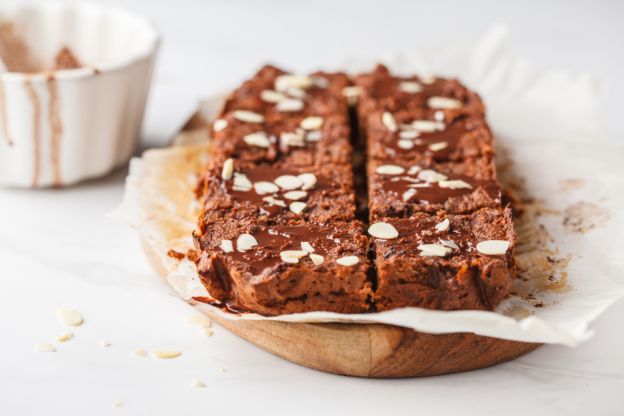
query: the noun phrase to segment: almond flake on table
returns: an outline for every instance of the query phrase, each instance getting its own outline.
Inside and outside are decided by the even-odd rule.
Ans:
[[[343,266],[347,266],[348,267],[353,266],[359,263],[360,261],[359,257],[351,255],[352,256],[345,256],[340,258],[336,260],[337,263]]]
[[[483,254],[488,255],[501,255],[506,254],[507,250],[508,250],[510,245],[509,241],[503,240],[488,240],[480,242],[476,245],[476,250]]]
[[[228,124],[227,120],[223,119],[216,119],[213,123],[213,129],[216,133],[217,132],[224,130],[228,125]]]
[[[314,174],[310,173],[304,173],[297,176],[297,177],[301,182],[302,183],[301,188],[303,190],[309,190],[313,188],[316,184],[317,182],[317,178]]]
[[[205,328],[201,328],[202,333],[207,337],[211,337],[213,334],[213,333],[212,329],[208,327],[203,327]]]
[[[146,350],[142,349],[136,349],[133,351],[133,355],[137,357],[147,357],[148,353]]]
[[[271,194],[275,193],[279,191],[279,187],[275,184],[271,182],[265,181],[258,181],[260,182],[255,182],[253,185],[255,192],[259,195]]]
[[[231,158],[227,158],[229,159],[226,159],[223,165],[222,172],[222,179],[225,180],[229,180],[232,178],[234,170],[234,160]]]
[[[191,383],[191,386],[195,388],[205,388],[206,386],[207,385],[203,382],[197,379],[193,379]]]
[[[301,214],[306,207],[308,205],[304,202],[296,201],[289,204],[289,210],[295,214]]]
[[[56,350],[54,346],[48,343],[40,343],[35,345],[34,350],[36,352],[55,352]]]
[[[472,189],[473,187],[468,183],[462,180],[440,180],[442,181],[438,181],[438,185],[442,188],[446,188],[455,190],[458,189]]]
[[[379,165],[375,170],[376,173],[384,175],[398,175],[402,174],[406,171],[403,167],[396,165]]]
[[[443,257],[450,253],[451,249],[441,244],[437,244],[433,243],[434,244],[421,244],[417,247],[421,251],[420,256],[434,256]]]
[[[82,325],[84,321],[82,315],[78,311],[64,308],[60,308],[58,311],[58,318],[61,323],[68,326],[78,326]]]
[[[57,336],[56,340],[59,342],[64,342],[68,341],[73,338],[73,333],[69,331],[63,331],[62,333]]]
[[[436,151],[442,150],[448,147],[448,143],[446,142],[440,142],[436,143],[433,143],[428,146],[428,149],[435,152]]]
[[[458,100],[453,98],[445,97],[433,96],[435,97],[430,97],[427,101],[428,106],[433,109],[457,109],[462,107],[462,102]]]
[[[393,115],[389,112],[384,112],[382,115],[382,122],[388,131],[392,132],[396,132],[398,129],[396,121]]]
[[[324,257],[321,255],[313,253],[310,253],[309,256],[314,265],[318,265],[323,264],[324,260]]]
[[[270,103],[277,103],[287,98],[283,93],[272,90],[262,90],[260,94],[260,96],[261,100]]]
[[[251,133],[243,137],[243,141],[248,145],[262,148],[269,148],[271,144],[268,135],[264,132],[254,132],[256,133]]]
[[[263,123],[265,120],[264,116],[251,111],[243,110],[235,110],[233,113],[234,118],[240,121],[250,123]]]
[[[222,240],[219,246],[224,253],[230,253],[234,251],[232,241],[230,240],[224,239],[226,240]]]
[[[238,236],[236,244],[238,252],[245,252],[253,247],[258,245],[257,241],[252,235],[247,233],[244,233]]]
[[[450,226],[450,220],[447,218],[435,225],[435,228],[436,232],[443,232],[448,230]]]
[[[106,348],[111,346],[112,344],[108,341],[104,340],[100,340],[99,344],[100,344],[101,347]]]
[[[298,190],[292,190],[294,191],[289,191],[283,194],[283,198],[290,200],[299,200],[307,197],[308,193],[306,191]]]
[[[123,406],[123,402],[119,401],[113,403],[113,408],[119,408]]]
[[[182,355],[183,354],[179,351],[169,350],[154,350],[149,353],[155,358],[162,359],[171,359],[176,358]]]
[[[276,107],[278,111],[285,112],[296,112],[302,110],[304,106],[304,102],[300,99],[288,98],[277,103]]]
[[[199,315],[194,315],[188,318],[187,320],[188,324],[201,327],[211,327],[212,325],[212,321],[208,316],[201,314]]]
[[[302,251],[304,251],[308,253],[313,253],[315,250],[313,246],[308,242],[301,242],[301,247]]]
[[[277,77],[275,81],[275,89],[282,92],[287,90],[292,87],[300,89],[308,89],[314,85],[314,80],[310,77],[305,75],[289,74],[285,74]]]
[[[384,239],[391,239],[398,238],[399,234],[395,227],[391,224],[384,222],[377,222],[370,225],[368,229],[368,233],[373,236],[377,238]]]
[[[301,250],[286,250],[280,252],[280,256],[281,260],[287,263],[295,264],[299,263],[299,260],[309,254],[305,251]]]
[[[317,130],[321,128],[323,124],[323,117],[311,116],[303,119],[300,124],[301,128],[305,129],[306,130]]]
[[[285,190],[294,190],[302,187],[303,183],[301,179],[297,176],[289,175],[282,175],[277,177],[274,181],[279,187]]]
[[[406,93],[411,93],[413,94],[422,92],[423,88],[421,84],[417,82],[413,81],[404,81],[399,83],[399,90]]]

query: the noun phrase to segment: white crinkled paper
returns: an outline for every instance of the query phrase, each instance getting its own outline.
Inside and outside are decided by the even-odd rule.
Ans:
[[[268,318],[252,314],[232,315],[206,304],[196,304],[199,308],[233,319],[267,319],[294,322],[348,322],[392,324],[430,333],[470,332],[482,335],[519,341],[576,345],[592,336],[589,324],[608,307],[624,296],[624,257],[621,253],[624,241],[624,165],[621,160],[624,145],[611,141],[604,133],[597,115],[597,81],[588,75],[573,76],[561,72],[540,70],[508,51],[505,45],[505,28],[495,28],[475,43],[457,42],[434,50],[406,53],[382,60],[396,72],[440,74],[457,77],[483,96],[488,108],[488,118],[499,143],[511,157],[515,171],[520,173],[531,196],[544,203],[551,215],[540,215],[539,220],[552,239],[543,246],[566,260],[567,291],[535,291],[535,298],[542,299],[545,306],[538,307],[519,297],[510,296],[495,312],[477,311],[435,311],[416,308],[404,308],[379,313],[350,315],[322,312],[285,315]],[[174,261],[166,253],[171,247],[181,251],[191,247],[190,233],[194,227],[192,198],[193,178],[170,167],[185,164],[189,158],[206,151],[205,144],[147,151],[142,158],[132,161],[123,202],[115,215],[138,228],[144,241],[160,258],[168,273],[167,280],[183,299],[207,295],[190,261]],[[162,217],[177,222],[182,232],[164,232]],[[215,112],[219,99],[203,103],[203,117],[209,117]],[[367,70],[373,66],[369,63],[346,63],[345,68],[350,71]],[[171,178],[181,176],[162,190],[158,178]],[[528,312],[521,318],[513,312],[519,307]]]

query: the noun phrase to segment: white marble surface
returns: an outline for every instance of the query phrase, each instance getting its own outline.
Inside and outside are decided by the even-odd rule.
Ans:
[[[217,327],[213,337],[207,338],[185,322],[195,312],[172,296],[147,265],[133,231],[105,217],[122,197],[123,170],[105,178],[61,191],[0,191],[0,415],[60,414],[64,415],[149,414],[153,415],[229,413],[242,414],[314,414],[343,411],[364,414],[527,414],[624,415],[624,336],[621,330],[622,301],[609,310],[594,324],[595,338],[575,349],[548,345],[518,360],[489,369],[462,374],[412,380],[366,380],[327,375],[290,364],[257,349]],[[615,139],[624,139],[619,101],[624,92],[624,85],[618,77],[624,59],[619,49],[624,33],[624,6],[617,2],[519,2],[513,5],[494,1],[472,3],[439,1],[433,5],[393,1],[344,3],[318,1],[302,4],[291,2],[177,2],[141,0],[126,5],[156,20],[165,38],[142,139],[145,147],[163,144],[191,110],[196,99],[232,85],[267,58],[303,66],[320,65],[350,56],[373,56],[419,44],[428,44],[440,37],[474,36],[492,23],[505,20],[512,28],[512,44],[524,55],[547,66],[595,72],[608,82],[603,109],[605,121]],[[59,306],[73,307],[84,313],[86,324],[74,330],[75,337],[52,353],[33,353],[34,344],[53,340],[63,330],[55,316]],[[183,351],[182,357],[170,361],[132,357],[134,348],[165,348]],[[207,383],[205,390],[189,387],[195,377]],[[105,349],[98,344],[103,339],[113,344]],[[448,12],[442,24],[438,16]]]

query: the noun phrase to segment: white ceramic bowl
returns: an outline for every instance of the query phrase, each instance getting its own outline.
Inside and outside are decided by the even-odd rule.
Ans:
[[[0,73],[0,184],[15,187],[33,187],[64,186],[89,178],[98,177],[127,162],[136,147],[149,88],[152,70],[159,41],[159,34],[145,19],[117,8],[103,7],[90,4],[47,4],[35,6],[0,6],[0,22],[10,22],[20,32],[35,58],[50,65],[61,48],[67,45],[85,66],[77,69],[30,74],[7,72]]]

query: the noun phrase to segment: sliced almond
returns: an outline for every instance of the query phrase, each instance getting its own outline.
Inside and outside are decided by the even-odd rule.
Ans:
[[[59,342],[65,342],[73,338],[73,333],[69,331],[63,331],[62,333],[57,336],[56,340]]]
[[[443,232],[448,230],[450,226],[450,222],[448,218],[447,218],[435,225],[435,228],[436,232]]]
[[[188,324],[196,326],[203,328],[207,328],[212,326],[212,320],[207,316],[203,314],[198,314],[200,315],[194,315],[188,318],[187,320]]]
[[[205,388],[206,386],[207,385],[203,382],[197,379],[193,379],[191,383],[191,386],[195,388]]]
[[[421,83],[426,85],[430,85],[436,82],[436,77],[435,77],[431,75],[422,75],[424,76],[420,76],[419,79]]]
[[[222,240],[219,246],[224,253],[230,253],[234,251],[232,241],[227,239],[223,239],[225,240]]]
[[[438,182],[438,184],[441,188],[446,188],[455,190],[458,189],[472,189],[472,186],[468,183],[462,180],[442,180]]]
[[[417,194],[417,190],[412,188],[410,188],[402,194],[402,200],[405,202],[409,201],[413,196]]]
[[[411,140],[406,140],[402,139],[397,142],[397,146],[402,149],[407,150],[412,149],[414,146],[414,142]]]
[[[323,120],[324,121],[322,117],[311,116],[303,119],[300,124],[301,128],[305,129],[306,130],[317,130],[321,128],[323,124]]]
[[[421,84],[417,82],[413,81],[404,81],[399,84],[399,90],[406,93],[418,93],[422,92],[423,88]]]
[[[244,136],[243,140],[247,145],[263,148],[269,148],[271,144],[268,135],[264,132],[256,132]]]
[[[36,344],[34,348],[35,352],[54,352],[56,351],[55,347],[51,344],[47,343],[38,343],[40,344]]]
[[[313,246],[310,243],[306,242],[301,242],[301,249],[306,252],[309,253],[313,253],[315,250]]]
[[[323,264],[324,260],[324,258],[322,255],[311,253],[309,256],[314,265],[318,265]]]
[[[213,334],[213,332],[211,328],[207,327],[203,327],[202,329],[201,327],[201,332],[204,336],[209,337],[211,337]]]
[[[295,190],[293,191],[289,191],[283,194],[283,198],[290,200],[298,200],[306,198],[308,194],[306,191]]]
[[[281,252],[280,253],[280,257],[283,262],[294,264],[299,263],[299,260],[309,254],[305,251],[301,250],[286,250]]]
[[[399,132],[399,138],[401,139],[412,140],[420,136],[420,132],[416,130],[403,130]]]
[[[247,175],[240,173],[235,172],[233,175],[233,186],[234,190],[241,191],[247,191],[252,190],[253,186],[252,182],[248,179]]]
[[[306,93],[303,89],[295,87],[288,87],[284,92],[289,96],[295,98],[303,99],[306,95]]]
[[[227,120],[223,119],[216,119],[213,123],[213,129],[216,133],[217,132],[224,130],[228,125],[228,124]]]
[[[447,255],[452,250],[444,245],[434,243],[432,244],[421,244],[417,247],[421,251],[420,256],[434,256],[443,257]]]
[[[112,345],[111,342],[104,340],[100,340],[99,344],[100,344],[101,347],[106,348],[110,347]]]
[[[452,240],[439,239],[440,243],[443,245],[452,249],[458,250],[460,249],[458,245]]]
[[[149,354],[148,353],[146,350],[142,349],[136,349],[133,351],[133,355],[139,357],[145,357]]]
[[[448,178],[447,176],[438,172],[434,170],[429,169],[425,169],[418,172],[418,178],[429,183],[435,183],[441,181],[447,180]]]
[[[308,205],[304,202],[296,201],[289,204],[289,210],[295,214],[301,214],[306,207]]]
[[[360,261],[359,256],[355,256],[351,255],[353,256],[345,256],[340,258],[336,260],[337,263],[343,266],[348,266],[346,267],[357,265]]]
[[[330,81],[326,78],[318,76],[311,77],[312,79],[313,85],[319,88],[325,88],[329,87],[330,83]]]
[[[225,160],[225,161],[222,168],[222,175],[221,175],[223,180],[230,180],[232,177],[234,169],[234,161],[231,157]]]
[[[291,175],[284,175],[277,177],[274,181],[279,187],[285,190],[294,190],[302,187],[303,183],[299,177]]]
[[[476,245],[477,250],[481,253],[487,255],[501,255],[506,254],[510,246],[509,241],[503,240],[488,240],[480,242]]]
[[[301,189],[303,190],[307,190],[311,189],[315,186],[317,182],[317,178],[314,174],[310,173],[304,173],[297,176],[298,180],[302,182]]]
[[[362,92],[362,88],[357,86],[347,86],[349,87],[344,87],[342,91],[343,96],[346,97],[347,101],[349,105],[355,105],[357,102],[358,97]]]
[[[436,111],[434,114],[434,120],[438,121],[439,122],[443,122],[445,119],[445,113],[442,111]]]
[[[403,167],[396,165],[379,165],[375,170],[376,173],[384,175],[398,175],[402,174],[406,171]]]
[[[384,239],[391,239],[398,238],[399,234],[395,227],[391,224],[384,222],[376,222],[371,225],[368,229],[368,233],[373,236],[377,238]]]
[[[61,323],[68,326],[79,326],[83,324],[83,317],[78,311],[64,308],[60,308],[58,311],[58,318]]]
[[[296,112],[302,110],[304,107],[304,102],[300,99],[288,98],[277,103],[276,107],[278,111],[283,112]]]
[[[428,106],[433,109],[457,109],[462,107],[462,102],[456,99],[447,97],[439,97],[433,96],[435,97],[430,97],[427,101]]]
[[[420,171],[423,169],[421,167],[417,165],[414,165],[410,167],[407,173],[409,174],[407,175],[415,175]]]
[[[304,75],[288,74],[277,76],[275,83],[275,89],[278,91],[285,91],[292,87],[302,89],[308,89],[314,85],[314,79]]]
[[[443,142],[433,143],[428,146],[428,149],[435,152],[435,151],[439,151],[444,149],[448,147],[448,143],[444,141]]]
[[[263,123],[265,119],[263,116],[254,112],[245,110],[237,110],[233,112],[233,117],[240,121],[250,123]]]
[[[284,132],[280,134],[280,142],[282,146],[297,147],[305,147],[305,137],[303,133],[297,132]]]
[[[236,244],[238,252],[245,252],[253,247],[258,245],[257,241],[252,235],[247,233],[244,233],[238,236]]]
[[[416,130],[422,133],[433,133],[437,131],[441,131],[445,129],[445,124],[437,121],[427,120],[416,120],[411,123],[411,127]]]
[[[393,132],[397,132],[398,128],[396,121],[393,115],[389,112],[384,112],[382,115],[382,122],[388,131]]]
[[[308,131],[305,137],[307,141],[312,142],[316,142],[321,140],[323,136],[323,134],[321,130]]]
[[[260,182],[255,182],[253,185],[255,192],[259,195],[271,194],[275,193],[279,191],[279,187],[275,184],[271,182],[265,181],[258,181]]]
[[[283,201],[272,196],[268,196],[263,198],[263,201],[267,202],[270,206],[274,206],[273,205],[282,207],[286,207],[286,203]]]
[[[153,357],[160,359],[171,359],[179,357],[182,353],[178,351],[170,350],[155,350],[150,353]]]
[[[283,93],[272,90],[262,90],[260,94],[260,98],[264,101],[270,103],[277,103],[285,99],[286,99],[286,97]]]

